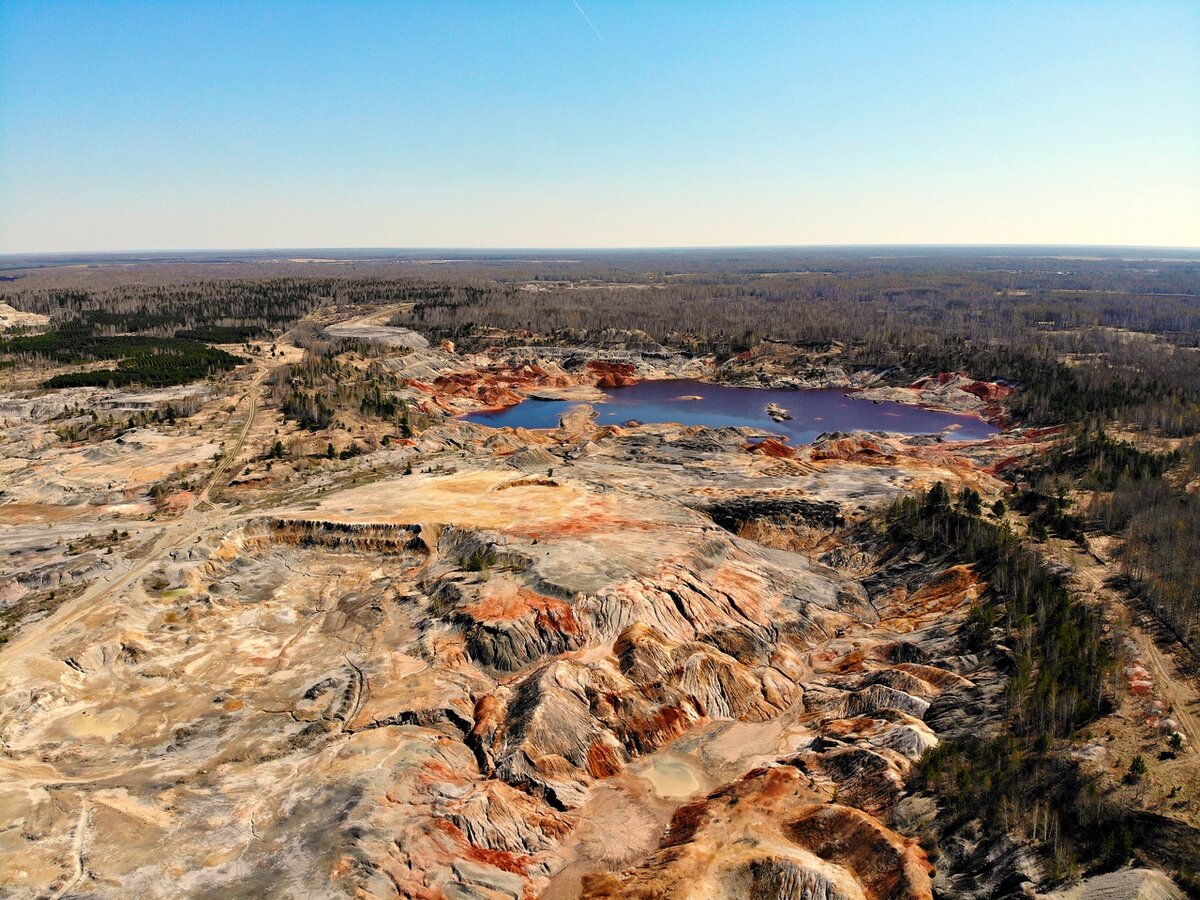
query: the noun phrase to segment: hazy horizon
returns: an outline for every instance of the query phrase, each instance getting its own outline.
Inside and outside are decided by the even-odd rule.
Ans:
[[[187,5],[13,1],[0,5],[0,248],[6,254],[382,248],[479,250],[897,246],[1200,247],[1200,5],[1187,2],[947,4],[822,3],[696,4],[545,0],[512,6],[425,3]]]
[[[0,251],[0,259],[70,258],[103,257],[123,259],[141,256],[190,256],[283,254],[304,252],[338,254],[410,254],[425,255],[437,253],[486,254],[509,253],[518,254],[568,252],[586,254],[691,253],[758,251],[792,252],[809,251],[817,252],[840,251],[855,253],[881,250],[908,251],[1011,251],[1015,255],[1038,255],[1038,251],[1099,251],[1115,254],[1121,251],[1174,251],[1200,255],[1200,246],[1172,245],[1030,243],[844,243],[840,244],[786,244],[665,246],[410,246],[405,247],[367,246],[283,246],[190,248],[185,247],[133,248],[114,250],[79,249],[48,251]]]

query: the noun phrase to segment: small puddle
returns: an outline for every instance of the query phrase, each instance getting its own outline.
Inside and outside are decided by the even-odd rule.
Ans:
[[[76,738],[97,737],[109,742],[136,720],[135,710],[122,706],[105,710],[89,709],[73,713],[62,720],[62,726],[67,733]]]
[[[658,797],[668,800],[688,799],[702,788],[691,761],[680,757],[661,757],[655,756],[647,768],[637,774],[649,783]]]

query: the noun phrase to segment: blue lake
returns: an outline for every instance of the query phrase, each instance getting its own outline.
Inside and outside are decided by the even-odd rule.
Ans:
[[[601,424],[623,424],[632,420],[642,423],[674,423],[712,427],[747,426],[787,437],[793,445],[810,442],[823,432],[884,431],[908,434],[944,434],[949,439],[964,440],[984,439],[999,432],[998,428],[975,417],[935,411],[908,405],[846,397],[841,389],[799,390],[764,390],[716,385],[693,380],[659,380],[606,390],[607,400],[593,404]],[[462,418],[493,427],[556,428],[562,414],[580,404],[576,402],[530,400],[502,410],[475,412]],[[770,402],[785,408],[794,419],[775,423],[764,409]]]

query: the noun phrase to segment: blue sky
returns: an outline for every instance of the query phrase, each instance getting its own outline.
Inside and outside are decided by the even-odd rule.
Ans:
[[[1089,243],[1200,246],[1200,2],[910,2],[580,2],[595,31],[572,0],[470,3],[0,2],[0,252],[241,247],[575,247],[857,243]]]

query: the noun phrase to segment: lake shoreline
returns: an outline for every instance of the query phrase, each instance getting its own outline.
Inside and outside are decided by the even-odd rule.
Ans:
[[[793,444],[808,443],[824,432],[864,432],[906,435],[935,435],[943,440],[966,441],[988,439],[1004,430],[973,411],[926,403],[914,390],[911,403],[902,401],[906,395],[875,398],[841,387],[819,388],[773,388],[768,386],[732,385],[698,379],[642,379],[635,384],[609,388],[578,386],[537,391],[518,403],[468,412],[457,419],[491,427],[509,427],[539,430],[557,428],[559,416],[584,404],[595,404],[599,424],[623,425],[631,421],[641,424],[674,424],[713,427],[748,427],[779,436]],[[794,416],[793,420],[773,421],[766,409],[770,405],[782,406]],[[756,394],[752,402],[741,392],[750,390]]]

